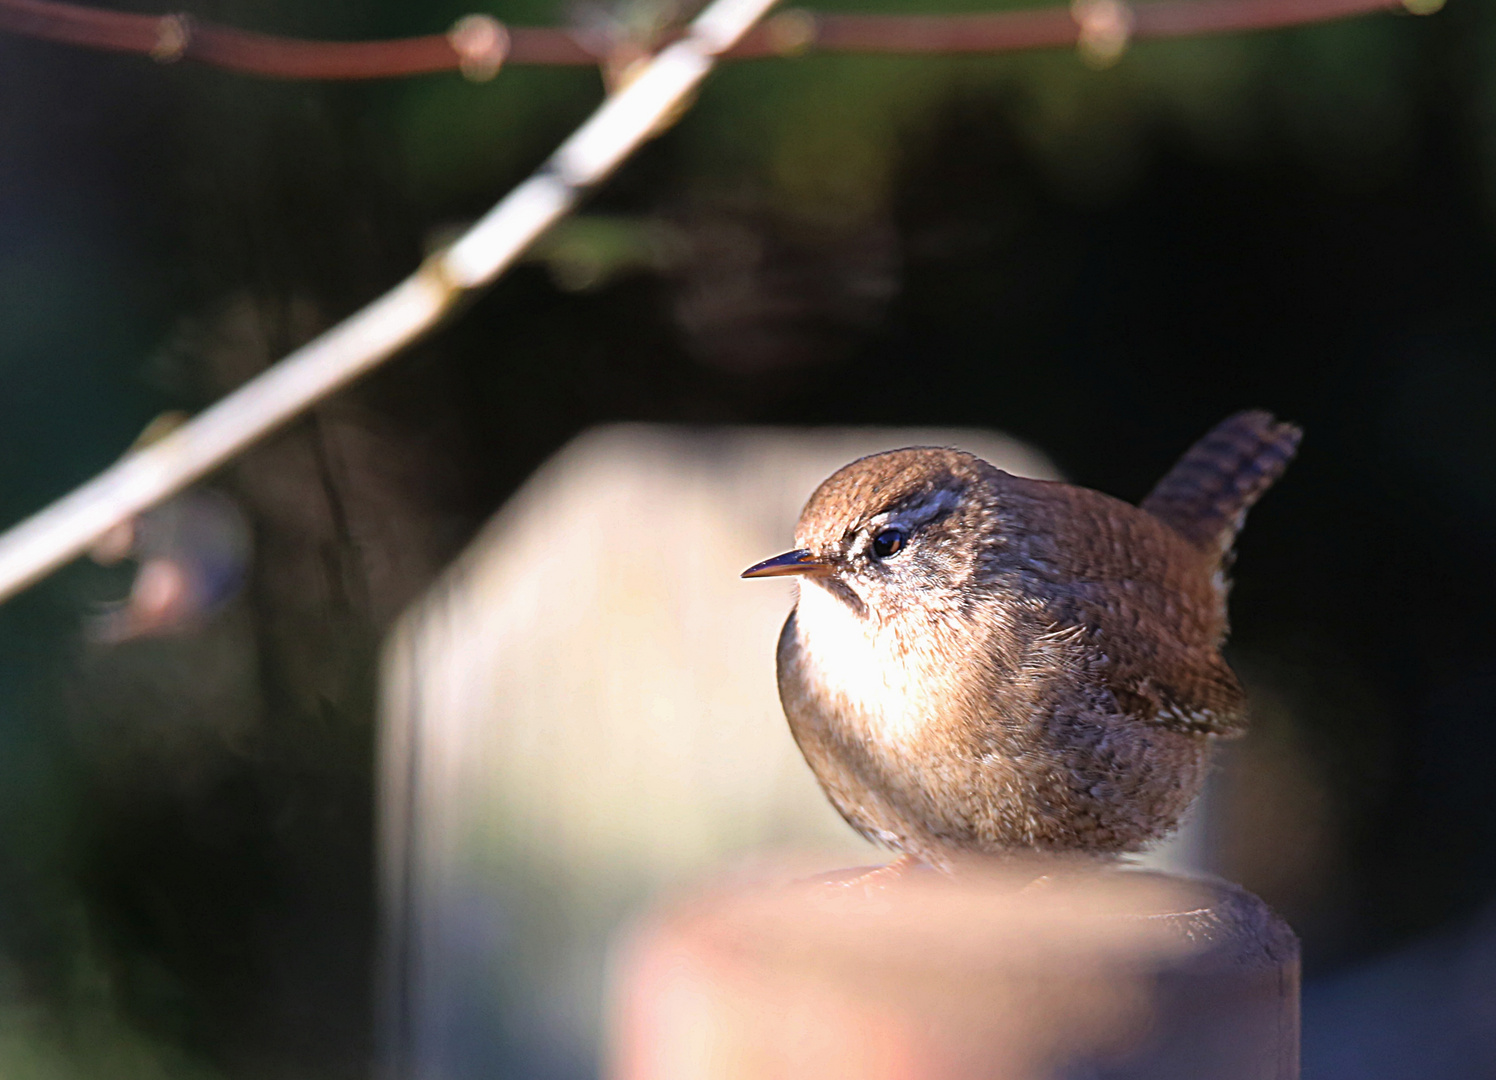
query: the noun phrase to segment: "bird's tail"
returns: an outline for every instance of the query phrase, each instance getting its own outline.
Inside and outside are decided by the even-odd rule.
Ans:
[[[1141,508],[1156,516],[1197,546],[1227,556],[1250,508],[1281,475],[1296,452],[1302,433],[1296,425],[1280,422],[1263,410],[1239,412],[1220,423],[1191,447],[1141,504]]]

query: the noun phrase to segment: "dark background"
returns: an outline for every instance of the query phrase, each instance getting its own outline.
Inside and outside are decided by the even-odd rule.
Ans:
[[[1435,17],[1380,15],[1335,26],[1138,47],[1101,72],[1065,52],[989,59],[804,59],[739,65],[717,74],[683,124],[645,150],[565,229],[434,338],[214,479],[250,516],[258,557],[244,592],[203,632],[100,650],[79,633],[90,606],[126,592],[129,571],[78,563],[0,609],[0,1065],[12,1076],[357,1077],[368,1069],[374,920],[370,804],[374,662],[381,631],[534,466],[587,426],[604,421],[978,425],[1031,440],[1076,481],[1136,500],[1194,437],[1234,409],[1265,406],[1306,429],[1301,458],[1255,514],[1239,549],[1232,652],[1261,714],[1224,801],[1217,867],[1278,905],[1304,937],[1311,1064],[1357,1034],[1355,973],[1419,941],[1462,941],[1496,886],[1496,237],[1496,13],[1479,0],[1455,0]],[[107,465],[159,411],[199,408],[408,273],[435,238],[479,213],[538,162],[600,97],[596,72],[515,69],[479,86],[450,75],[359,86],[284,84],[4,38],[0,57],[0,519],[14,522]],[[248,0],[200,5],[193,12],[259,30],[344,38],[433,32],[461,10],[347,0],[315,6]],[[494,8],[513,22],[600,24],[603,9]],[[1367,1002],[1395,1016],[1396,986]],[[639,4],[622,21],[665,17]]]

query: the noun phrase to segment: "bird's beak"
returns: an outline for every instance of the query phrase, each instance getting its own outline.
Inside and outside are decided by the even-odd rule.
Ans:
[[[758,578],[793,575],[802,576],[827,576],[833,571],[830,563],[813,555],[809,550],[796,549],[774,557],[754,565],[741,574],[742,578]]]

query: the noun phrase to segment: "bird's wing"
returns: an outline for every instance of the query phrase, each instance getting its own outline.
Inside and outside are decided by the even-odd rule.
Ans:
[[[1124,711],[1171,729],[1226,738],[1237,737],[1245,732],[1245,695],[1234,672],[1216,652],[1197,651],[1192,655],[1180,648],[1175,655],[1156,655],[1147,665],[1124,661],[1104,664],[1107,685]]]
[[[1172,624],[1140,609],[1049,600],[1030,605],[1027,639],[1018,680],[1036,686],[1078,678],[1101,686],[1115,698],[1120,711],[1174,730],[1230,738],[1245,732],[1245,694],[1234,672],[1220,655],[1206,626],[1197,626],[1190,636],[1178,636],[1178,620]],[[1135,597],[1151,608],[1146,590],[1138,590]]]

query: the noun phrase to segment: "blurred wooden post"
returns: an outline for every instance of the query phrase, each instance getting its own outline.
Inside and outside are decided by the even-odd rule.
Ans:
[[[610,1080],[790,1080],[966,1080],[977,1077],[1029,1080],[1056,1076],[1151,1080],[1294,1080],[1298,1077],[1299,953],[1296,936],[1260,900],[1233,885],[1143,872],[1112,871],[1026,885],[1035,875],[985,873],[952,881],[931,874],[881,887],[756,883],[729,885],[666,908],[649,918],[619,953],[613,991]]]

